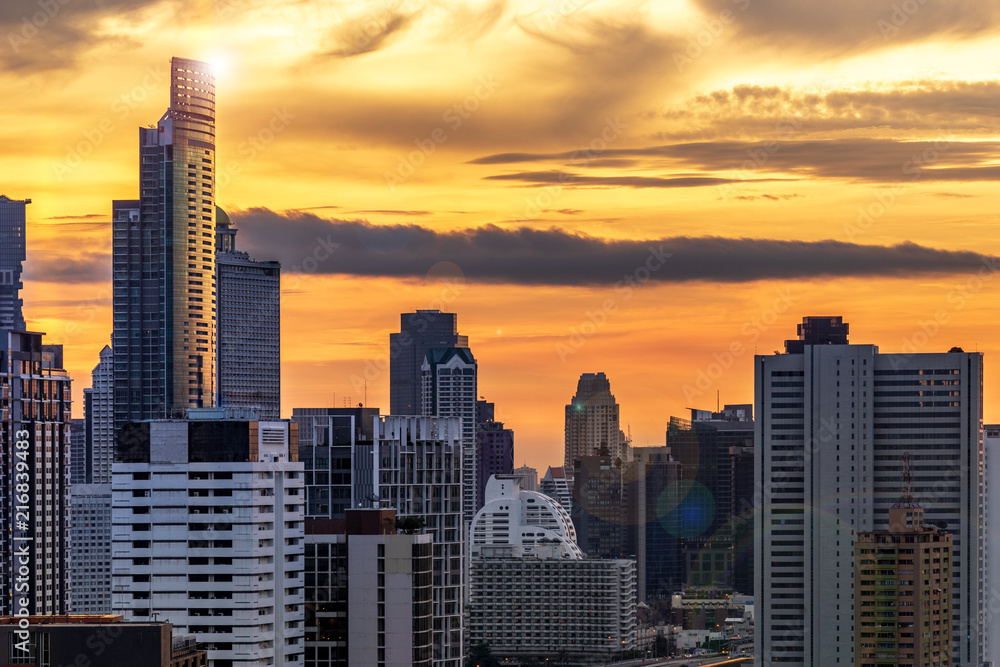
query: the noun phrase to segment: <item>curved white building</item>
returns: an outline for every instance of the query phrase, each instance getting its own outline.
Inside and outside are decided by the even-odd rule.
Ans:
[[[496,547],[501,547],[504,555],[514,557],[536,556],[542,558],[574,558],[579,559],[585,557],[576,542],[576,533],[570,516],[557,501],[541,493],[520,489],[521,477],[514,475],[494,475],[488,481],[485,492],[485,505],[475,516],[472,525],[471,556],[498,555]]]
[[[609,560],[586,558],[577,545],[574,527],[565,509],[553,499],[541,493],[520,489],[520,475],[493,475],[486,485],[486,504],[473,519],[469,582],[468,629],[469,645],[488,644],[498,659],[569,659],[574,662],[606,662],[615,658],[622,650],[635,648],[636,569],[634,560]]]

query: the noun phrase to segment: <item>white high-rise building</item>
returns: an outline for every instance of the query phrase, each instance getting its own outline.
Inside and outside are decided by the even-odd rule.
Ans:
[[[297,457],[297,426],[287,421],[260,422],[217,418],[223,411],[205,410],[201,419],[147,421],[127,424],[119,435],[117,458],[112,478],[113,607],[131,621],[151,620],[151,616],[173,623],[176,633],[191,634],[209,645],[209,664],[215,667],[289,666],[304,663],[304,513],[303,468]]]
[[[489,644],[494,655],[503,660],[509,657],[558,660],[568,658],[574,662],[602,662],[618,658],[622,651],[636,647],[636,561],[623,559],[586,559],[577,544],[575,529],[568,513],[557,501],[543,494],[522,489],[520,475],[493,475],[486,485],[486,502],[473,521],[469,581],[469,644]]]
[[[359,503],[370,488],[372,498],[395,510],[400,519],[414,518],[422,521],[426,531],[433,536],[433,666],[438,667],[461,667],[464,659],[463,622],[465,595],[465,566],[462,487],[463,437],[460,421],[457,417],[381,416],[376,418],[374,458],[376,469],[366,467],[354,470],[355,483],[354,492]],[[371,477],[370,487],[364,478],[366,474]]]
[[[466,529],[470,526],[477,504],[478,487],[477,406],[478,391],[477,384],[477,362],[468,347],[450,347],[446,348],[431,348],[426,355],[421,368],[423,414],[428,416],[449,417],[460,417],[461,423],[463,454],[463,503],[465,510],[464,518]]]
[[[806,318],[799,328],[799,340],[786,341],[786,354],[755,357],[756,449],[757,510],[755,663],[827,667],[856,665],[852,639],[855,616],[859,616],[863,633],[866,615],[875,613],[855,606],[853,581],[855,533],[888,529],[888,510],[900,496],[904,453],[910,453],[913,497],[920,497],[927,523],[938,523],[954,536],[952,595],[952,664],[970,666],[982,663],[984,640],[984,540],[982,410],[982,355],[954,349],[940,353],[880,354],[876,346],[847,344],[848,326],[838,317]],[[909,612],[900,607],[897,618],[902,623]]]

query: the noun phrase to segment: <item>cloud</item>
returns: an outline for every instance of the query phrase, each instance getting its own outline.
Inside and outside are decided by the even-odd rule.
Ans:
[[[1000,179],[1000,167],[992,164],[1000,147],[1000,142],[982,141],[904,141],[859,138],[851,139],[749,142],[722,141],[700,142],[605,150],[603,156],[605,160],[644,158],[649,168],[667,165],[706,172],[704,176],[662,177],[607,176],[595,177],[580,176],[556,170],[486,176],[491,180],[519,180],[535,183],[570,182],[582,185],[621,185],[629,187],[685,187],[730,182],[728,177],[710,175],[719,172],[739,171],[742,177],[772,173],[791,175],[800,178],[826,178],[876,182],[933,181],[987,181]],[[546,162],[564,162],[570,164],[580,156],[576,150],[558,153],[510,153],[490,155],[472,160],[472,164],[500,164]]]
[[[298,272],[421,279],[438,266],[456,266],[468,282],[534,285],[615,285],[632,279],[669,283],[696,281],[735,283],[772,279],[808,279],[824,277],[893,277],[970,272],[990,261],[973,252],[940,250],[908,243],[891,246],[867,246],[830,240],[813,242],[711,237],[677,237],[643,240],[610,240],[557,229],[503,228],[491,225],[448,233],[413,224],[376,226],[357,220],[327,220],[312,214],[293,212],[281,213],[262,208],[253,208],[231,214],[240,230],[240,246],[259,258],[280,260],[286,273]]]
[[[113,34],[102,32],[101,21],[113,16],[117,22],[126,25],[140,18],[150,9],[158,5],[171,12],[172,17],[163,19],[175,25],[182,24],[191,13],[188,0],[178,0],[166,3],[161,0],[53,0],[47,3],[36,0],[3,0],[0,5],[0,47],[4,54],[0,61],[0,69],[27,74],[74,67],[78,59],[91,49],[99,45],[115,41],[121,44],[131,42],[124,31]]]
[[[391,209],[379,210],[357,210],[353,213],[360,213],[406,216],[423,216],[430,215],[431,211],[419,210],[389,210]]]
[[[597,187],[661,188],[677,188],[714,186],[746,182],[741,179],[706,177],[654,177],[632,176],[584,176],[574,173],[559,171],[546,171],[542,172],[523,172],[508,174],[485,176],[484,180],[507,180],[524,182],[536,186],[556,184],[564,186]],[[751,182],[773,181],[786,179],[757,179]]]
[[[906,133],[911,138],[942,135],[942,127],[949,133],[976,133],[991,136],[996,125],[997,109],[1000,104],[1000,81],[915,80],[885,84],[871,83],[858,88],[817,91],[775,86],[740,85],[693,96],[659,114],[670,128],[654,134],[655,138],[667,141],[706,138],[788,138],[791,133],[801,137],[827,135],[865,130],[884,136],[887,132]]]
[[[35,253],[29,252],[24,266],[23,275],[24,280],[53,283],[74,284],[109,282],[111,278],[111,269],[112,261],[110,253],[92,251],[70,256],[56,256],[50,253]]]
[[[773,46],[778,42],[784,50],[795,45],[817,55],[879,48],[890,43],[897,44],[931,38],[967,39],[987,33],[997,26],[1000,9],[996,4],[979,0],[950,0],[946,2],[929,2],[917,0],[906,3],[895,0],[841,0],[837,3],[826,0],[759,0],[734,2],[730,0],[696,0],[708,19],[719,17],[724,10],[735,14],[734,26],[746,39],[760,44]]]
[[[393,35],[405,29],[412,21],[413,17],[398,12],[394,6],[389,6],[342,23],[328,34],[329,40],[338,45],[338,47],[328,51],[323,55],[344,58],[354,57],[382,49]]]

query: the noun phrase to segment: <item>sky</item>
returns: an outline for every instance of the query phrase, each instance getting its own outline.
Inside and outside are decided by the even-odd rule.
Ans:
[[[138,128],[156,123],[169,103],[169,59],[174,55],[213,62],[217,76],[217,199],[240,230],[236,244],[258,259],[282,261],[282,410],[360,403],[388,410],[388,338],[404,312],[433,307],[455,313],[479,363],[479,390],[515,434],[515,460],[543,470],[562,461],[564,411],[581,372],[606,372],[634,445],[661,445],[670,415],[753,400],[752,355],[779,351],[805,315],[843,315],[855,343],[876,343],[882,352],[935,352],[957,347],[985,353],[985,420],[1000,421],[1000,372],[994,364],[998,294],[993,184],[1000,177],[997,62],[1000,6],[975,0],[842,0],[489,1],[7,0],[0,4],[0,194],[30,200],[24,306],[28,327],[65,346],[65,363],[74,379],[74,416],[82,416],[82,392],[111,332],[110,201],[138,197]]]

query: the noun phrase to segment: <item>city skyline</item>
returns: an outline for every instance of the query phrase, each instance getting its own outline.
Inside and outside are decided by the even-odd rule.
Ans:
[[[77,416],[82,416],[82,391],[111,330],[110,198],[136,193],[135,129],[161,116],[169,84],[169,56],[216,60],[220,94],[217,193],[252,257],[283,262],[282,417],[295,408],[366,404],[390,414],[386,340],[399,314],[434,308],[455,313],[480,365],[479,392],[497,403],[497,418],[517,433],[516,465],[526,461],[540,471],[561,460],[563,405],[580,373],[606,372],[636,445],[662,445],[670,414],[749,400],[754,352],[769,355],[805,315],[843,315],[858,342],[877,342],[884,353],[944,352],[954,346],[992,356],[997,264],[975,253],[993,254],[988,183],[993,177],[990,107],[999,95],[989,57],[997,16],[974,3],[897,15],[891,2],[809,8],[777,19],[771,6],[697,0],[669,9],[619,3],[391,4],[368,8],[320,0],[284,8],[226,0],[184,14],[174,3],[149,1],[118,19],[108,10],[63,5],[39,27],[31,23],[39,5],[18,0],[0,9],[12,56],[0,71],[14,98],[4,111],[3,195],[29,200],[23,301],[27,328],[64,347]],[[984,418],[995,423],[1000,406],[1000,373],[984,365]],[[529,251],[552,248],[545,262]],[[783,46],[761,48],[762,36]],[[500,242],[510,253],[488,253]]]

